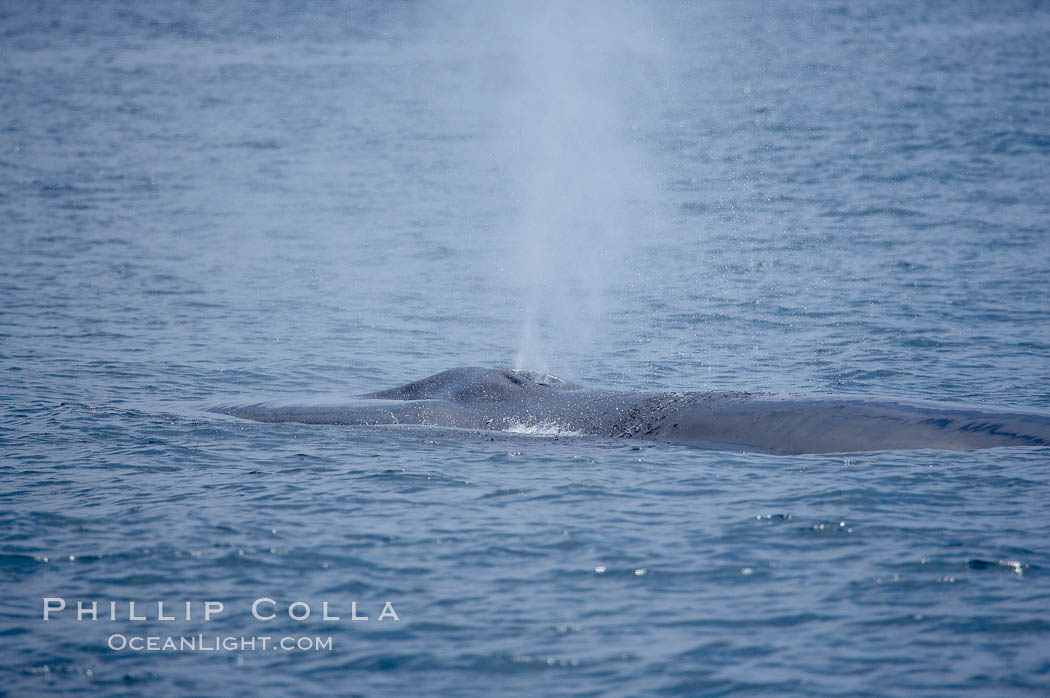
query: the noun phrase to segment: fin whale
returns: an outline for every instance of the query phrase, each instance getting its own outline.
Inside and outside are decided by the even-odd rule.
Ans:
[[[546,374],[521,370],[465,367],[452,369],[393,389],[366,394],[338,405],[295,405],[268,403],[212,408],[208,411],[256,421],[338,425],[376,425],[405,424],[502,431],[541,426],[556,432],[656,441],[717,450],[739,450],[791,454],[850,452],[902,449],[972,449],[1008,446],[1050,446],[1050,414],[997,411],[941,403],[862,399],[853,397],[801,398],[742,392],[674,392],[644,393],[591,390]]]

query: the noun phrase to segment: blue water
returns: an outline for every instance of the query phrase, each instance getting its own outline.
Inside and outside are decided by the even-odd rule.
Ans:
[[[203,412],[210,403],[378,391],[458,365],[530,365],[593,387],[639,390],[724,389],[939,400],[1050,411],[1050,9],[1044,2],[644,3],[568,9],[403,3],[4,3],[0,9],[0,669],[0,693],[472,695],[1018,695],[1050,692],[1050,449],[772,456],[576,438],[431,430],[256,424]],[[110,636],[331,636],[330,651],[153,652],[109,649]],[[120,620],[76,621],[76,600],[121,601]],[[194,603],[192,620],[156,621],[156,601]],[[275,621],[255,621],[248,608],[260,596],[277,601]],[[70,608],[43,622],[43,598],[65,598]],[[206,623],[199,616],[204,601],[224,601],[225,612]],[[153,619],[128,621],[126,601],[136,601]],[[288,605],[310,603],[310,619],[289,620]],[[320,621],[323,600],[343,621]],[[401,620],[376,618],[389,600]],[[351,600],[370,621],[348,621]]]

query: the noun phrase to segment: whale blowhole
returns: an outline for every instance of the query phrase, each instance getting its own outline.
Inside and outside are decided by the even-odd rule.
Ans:
[[[508,372],[522,378],[539,385],[562,388],[572,389],[576,389],[578,386],[566,380],[553,375],[538,371],[527,369],[514,368],[508,370]]]

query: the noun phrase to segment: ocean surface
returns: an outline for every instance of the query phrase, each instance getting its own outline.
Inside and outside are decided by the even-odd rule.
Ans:
[[[943,401],[1050,412],[1050,5],[1040,2],[751,2],[565,4],[181,2],[63,3],[0,4],[0,694],[221,695],[1046,695],[1050,690],[1050,448],[777,456],[570,436],[255,423],[208,413],[208,406],[239,401],[359,395],[463,365],[538,368],[591,387],[626,390],[739,390]],[[322,638],[312,649],[201,649],[220,637]],[[196,651],[137,650],[119,643],[152,637],[199,638]],[[98,601],[98,620],[77,619],[76,603]],[[67,603],[45,622],[45,598]],[[204,621],[205,602],[222,602],[223,611]]]

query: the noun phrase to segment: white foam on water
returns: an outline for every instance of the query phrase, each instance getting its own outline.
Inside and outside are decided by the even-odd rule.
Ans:
[[[582,431],[568,429],[563,425],[553,422],[545,421],[531,423],[513,422],[508,425],[503,431],[516,434],[535,436],[580,436],[584,435]]]

